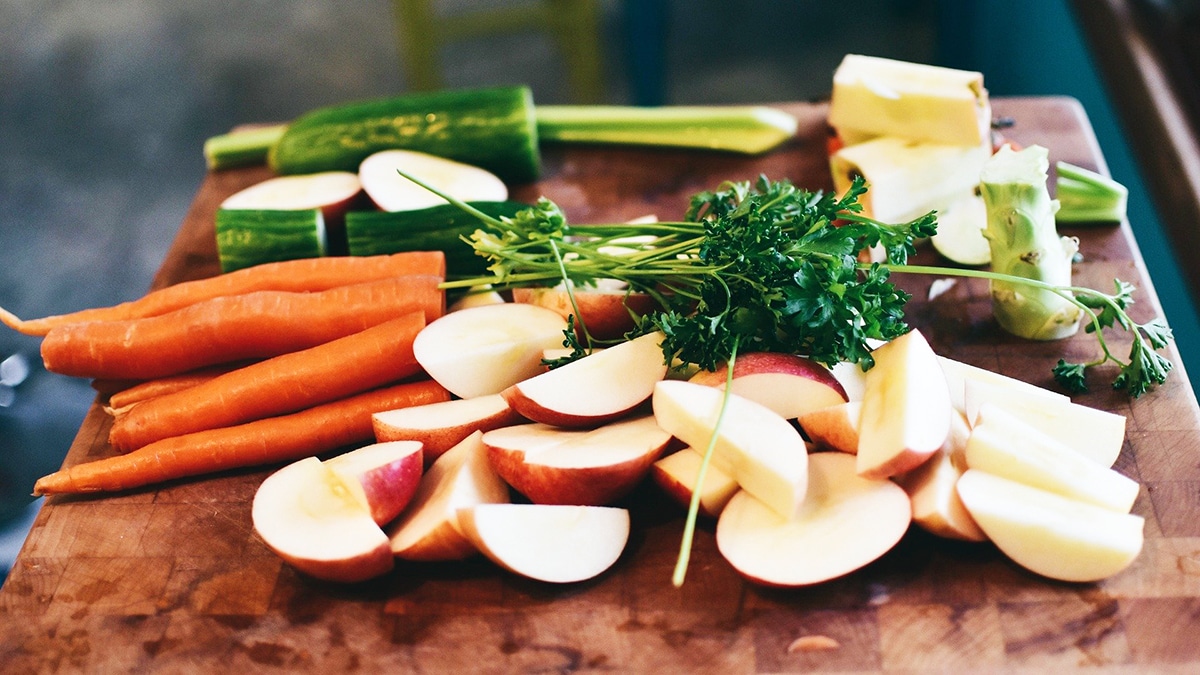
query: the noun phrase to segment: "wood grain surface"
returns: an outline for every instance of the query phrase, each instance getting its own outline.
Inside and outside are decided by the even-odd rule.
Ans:
[[[1010,563],[990,545],[938,541],[914,528],[894,551],[858,572],[819,586],[787,591],[759,588],[742,581],[716,552],[711,522],[700,525],[687,583],[679,590],[669,583],[683,523],[682,511],[647,485],[629,497],[634,532],[625,554],[606,575],[579,585],[553,586],[517,578],[480,559],[452,564],[400,564],[390,576],[362,585],[335,586],[303,578],[268,551],[252,531],[248,504],[269,468],[231,473],[111,496],[48,498],[0,595],[0,671],[9,673],[82,672],[683,672],[752,673],[811,671],[868,672],[1048,672],[1085,668],[1108,672],[1200,672],[1200,410],[1176,352],[1169,383],[1133,402],[1100,381],[1077,401],[1127,416],[1127,439],[1116,467],[1144,486],[1133,510],[1146,518],[1146,547],[1131,569],[1098,584],[1063,584],[1039,578]],[[576,222],[613,222],[653,213],[664,219],[681,217],[690,195],[727,179],[788,178],[808,188],[828,188],[823,104],[787,104],[802,120],[797,139],[769,156],[750,158],[700,152],[620,148],[547,148],[544,180],[515,189],[515,198],[550,197]],[[914,297],[907,315],[940,353],[1052,388],[1050,369],[1060,356],[1090,357],[1096,344],[1086,335],[1055,343],[1029,343],[1001,334],[991,317],[985,284],[965,281],[929,302],[930,277],[897,278]],[[997,99],[995,111],[1016,121],[1008,137],[1049,147],[1052,159],[1105,169],[1087,118],[1075,101],[1062,98]],[[260,169],[211,174],[204,182],[154,285],[216,274],[213,215],[221,198],[268,175]],[[1115,276],[1140,286],[1133,316],[1142,321],[1161,311],[1128,225],[1069,230],[1081,238],[1083,261],[1076,266],[1077,282],[1108,290]],[[109,455],[107,415],[93,405],[65,461],[69,465]]]

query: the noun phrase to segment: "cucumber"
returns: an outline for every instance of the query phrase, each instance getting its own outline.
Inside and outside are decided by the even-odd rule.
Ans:
[[[217,210],[215,222],[218,257],[223,273],[263,263],[295,259],[319,257],[327,254],[327,239],[324,219],[320,209],[294,210],[222,209]]]
[[[535,180],[540,173],[537,130],[531,91],[525,85],[482,89],[416,93],[398,97],[326,107],[305,114],[290,124],[269,150],[268,163],[279,174],[298,174],[334,170],[357,171],[361,160],[378,151],[396,148],[416,150],[484,168],[507,182],[522,183]]]
[[[457,206],[442,204],[417,210],[389,212],[375,211],[354,211],[347,213],[345,223],[349,255],[355,256],[381,255],[413,250],[441,250],[446,254],[447,278],[459,278],[486,274],[488,262],[474,252],[473,248],[461,239],[483,226],[482,221]],[[468,204],[493,217],[511,217],[530,205],[515,201],[475,201]]]

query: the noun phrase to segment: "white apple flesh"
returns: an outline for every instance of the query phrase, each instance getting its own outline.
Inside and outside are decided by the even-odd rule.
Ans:
[[[451,400],[381,412],[372,416],[373,429],[377,441],[411,440],[422,443],[425,464],[429,465],[439,456],[476,431],[485,431],[521,423],[525,420],[510,407],[499,393],[472,398]]]
[[[669,496],[681,505],[689,509],[695,492],[703,460],[702,454],[688,447],[658,459],[649,470],[653,481]],[[710,463],[704,473],[704,479],[699,488],[699,515],[715,519],[739,488],[736,481],[730,476]]]
[[[810,441],[821,448],[852,454],[856,454],[858,449],[859,435],[858,430],[861,413],[861,400],[854,400],[806,412],[796,419]]]
[[[856,474],[855,457],[842,453],[824,452],[811,455],[807,496],[801,509],[789,518],[784,518],[745,491],[738,492],[726,506],[717,522],[716,541],[720,553],[739,573],[752,582],[768,586],[789,587],[810,585],[843,576],[868,564],[892,549],[905,533],[910,523],[911,509],[908,497],[900,487],[888,480],[865,479]]]
[[[379,442],[353,450],[325,461],[325,466],[341,479],[346,488],[370,513],[377,524],[383,526],[396,518],[405,508],[413,496],[420,482],[423,471],[423,448],[421,443],[412,441]]]
[[[965,391],[968,382],[977,382],[1012,391],[1013,395],[1033,400],[1055,399],[1061,401],[1068,401],[1070,397],[1003,374],[942,356],[938,356],[951,396],[952,404],[957,410],[966,413]],[[968,415],[968,422],[973,421],[973,415]]]
[[[1058,495],[970,468],[958,482],[958,492],[968,511],[998,549],[1017,564],[1037,574],[1053,579],[1071,582],[1093,582],[1115,575],[1128,567],[1141,551],[1144,540],[1144,518],[1115,511]]]
[[[449,313],[429,323],[415,338],[413,348],[415,358],[429,376],[459,398],[467,399],[499,393],[517,382],[541,373],[541,358],[545,349],[561,346],[566,325],[562,318],[552,311],[526,304],[505,303],[480,306]]]
[[[732,378],[732,391],[736,394],[764,405],[786,419],[794,419],[809,411],[848,401],[848,396],[843,386],[827,367],[810,359],[793,354],[769,352],[751,352],[736,357]],[[713,371],[701,370],[691,377],[691,382],[724,389],[729,375],[728,363]]]
[[[540,424],[522,425],[493,430],[482,435],[490,462],[500,476],[516,490],[537,504],[612,505],[639,484],[671,441],[671,435],[659,428],[654,418],[648,415],[620,420],[589,430],[572,430]]]
[[[782,516],[791,516],[802,503],[808,483],[807,471],[808,459],[807,447],[798,431],[786,420],[764,406],[734,394],[689,382],[666,380],[656,385],[652,400],[653,410],[659,426],[699,453],[705,453],[715,435],[711,464],[735,479],[740,486]],[[720,418],[723,401],[728,396],[728,403],[724,415]]]
[[[667,369],[661,347],[662,333],[650,333],[593,353],[566,365],[518,382],[501,392],[511,407],[525,418],[546,424],[565,427],[593,427],[626,415],[649,399],[656,383],[665,377]],[[533,305],[513,305],[529,307]]]
[[[239,191],[223,200],[220,207],[224,209],[263,210],[297,210],[320,209],[326,221],[338,221],[362,193],[362,185],[356,173],[341,171],[330,171],[308,174],[273,177]]]
[[[447,203],[444,199],[399,174],[399,170],[416,178],[446,194],[465,202],[476,201],[502,201],[508,198],[507,186],[497,176],[481,168],[421,152],[398,149],[379,151],[367,157],[359,165],[358,176],[365,192],[380,210],[387,211],[417,210]]]
[[[956,489],[958,480],[967,469],[964,452],[971,431],[963,414],[956,411],[952,418],[951,430],[943,447],[925,462],[913,470],[893,478],[908,494],[912,503],[913,523],[938,537],[976,542],[986,540],[986,536],[963,505]]]
[[[461,509],[458,516],[461,530],[485,556],[508,571],[535,580],[552,583],[574,583],[594,578],[609,569],[620,557],[629,538],[630,520],[628,510],[613,507],[527,504],[490,504]]]

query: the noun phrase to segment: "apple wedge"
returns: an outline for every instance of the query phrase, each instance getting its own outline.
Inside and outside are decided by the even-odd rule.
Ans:
[[[866,372],[856,363],[842,361],[831,367],[830,371],[842,386],[849,401],[861,401],[865,386]]]
[[[661,458],[652,465],[650,472],[653,481],[669,496],[686,508],[689,508],[695,491],[703,458],[701,453],[688,447]],[[700,487],[699,515],[716,518],[731,498],[739,489],[736,481],[730,476],[709,463]]]
[[[968,511],[998,549],[1017,564],[1039,575],[1067,582],[1093,582],[1115,575],[1129,566],[1141,551],[1144,539],[1144,519],[1137,515],[1122,513],[1058,495],[970,468],[959,480],[957,490]]]
[[[1034,400],[1055,399],[1059,401],[1069,401],[1069,397],[1064,395],[1003,374],[942,356],[938,357],[950,393],[953,406],[960,411],[967,412],[965,397],[967,382],[977,382],[1012,391],[1012,395]],[[968,415],[968,422],[973,421],[973,415]]]
[[[647,474],[651,466],[661,455],[671,440],[671,435],[661,429],[651,415],[617,421],[589,430],[575,430],[539,424],[513,426],[489,431],[482,436],[489,460],[499,475],[516,490],[537,504],[610,505],[629,493]]]
[[[487,504],[458,510],[460,529],[484,555],[508,571],[536,580],[552,583],[572,583],[594,578],[608,569],[618,560],[626,545],[630,532],[630,518],[627,510],[614,507],[526,504]]]
[[[808,484],[807,472],[808,458],[807,448],[798,431],[786,420],[764,406],[734,394],[689,382],[666,380],[656,384],[652,400],[654,415],[660,427],[699,453],[704,453],[716,434],[710,464],[734,478],[738,485],[784,517],[792,515],[803,501]],[[728,404],[718,426],[723,401],[727,395]]]
[[[717,521],[716,541],[719,552],[742,576],[757,584],[780,587],[806,586],[842,576],[871,563],[891,549],[904,535],[910,523],[911,509],[908,497],[900,487],[888,480],[865,479],[856,474],[855,457],[843,453],[823,452],[810,456],[807,497],[797,513],[786,519],[743,490],[730,500]]]
[[[376,441],[410,440],[422,443],[426,465],[476,431],[486,431],[522,423],[524,419],[509,407],[508,403],[498,393],[465,399],[458,399],[376,413],[371,417]]]
[[[944,445],[925,462],[913,470],[893,478],[908,494],[912,503],[913,523],[938,537],[976,542],[986,540],[986,536],[963,505],[956,489],[958,479],[967,470],[964,452],[971,431],[963,414],[957,411],[952,417],[951,430]]]
[[[477,553],[477,549],[458,529],[457,510],[485,503],[506,503],[510,501],[509,488],[488,463],[480,432],[475,432],[436,459],[424,476],[407,510],[386,529],[390,554],[402,559],[418,561],[462,560]]]
[[[809,411],[799,416],[797,421],[809,440],[821,448],[852,454],[857,454],[859,438],[858,429],[861,413],[861,401],[856,400],[841,403]]]
[[[476,201],[502,201],[508,198],[508,190],[503,181],[486,169],[421,152],[401,149],[389,149],[369,155],[359,165],[358,176],[365,192],[381,211],[401,211],[421,209],[447,203],[442,198],[398,173],[402,171],[419,179],[442,192],[465,202]]]
[[[410,441],[379,442],[334,457],[325,461],[324,465],[339,478],[347,489],[369,512],[376,523],[383,526],[395,519],[404,509],[415,494],[423,473],[423,447],[420,442]]]
[[[356,173],[344,171],[329,171],[316,173],[273,177],[240,190],[222,201],[220,208],[225,209],[258,210],[297,210],[320,209],[325,220],[331,222],[337,222],[362,194],[362,185]]]
[[[807,412],[847,401],[848,397],[844,388],[828,368],[813,360],[793,354],[769,352],[752,352],[737,356],[733,370],[732,392],[764,405],[786,419],[794,419]],[[713,371],[701,370],[690,378],[691,382],[724,389],[728,378],[728,363]]]
[[[580,331],[581,322],[593,339],[603,341],[619,339],[636,326],[636,318],[658,309],[655,301],[649,294],[599,288],[574,289],[574,306],[570,295],[563,287],[543,288],[513,288],[512,295],[515,303],[527,303],[553,310],[565,319],[574,315],[576,331]]]
[[[1101,507],[1125,513],[1130,511],[1139,491],[1139,483],[1087,457],[1039,430],[1005,409],[992,404],[984,404],[978,411],[975,422],[965,447],[965,460],[968,467]]]
[[[456,396],[465,399],[499,393],[515,383],[541,372],[541,358],[545,349],[561,346],[566,325],[562,318],[550,310],[526,304],[505,303],[473,307],[449,313],[429,323],[415,338],[413,348],[415,359],[428,375]]]
[[[626,415],[650,398],[656,384],[666,376],[667,368],[661,348],[663,334],[655,332],[647,334],[591,354],[566,365],[523,380],[504,390],[502,394],[512,408],[524,417],[533,421],[563,427],[596,426]]]
[[[868,478],[884,478],[908,471],[921,464],[942,446],[949,433],[953,409],[946,380],[937,357],[923,335],[918,330],[913,330],[874,350],[875,364],[867,373],[860,417],[857,465],[859,474]]]
[[[990,403],[1003,408],[1025,422],[1105,467],[1111,467],[1116,461],[1124,444],[1126,421],[1124,416],[1075,403],[1064,397],[1060,399],[1022,395],[1018,390],[982,381],[968,381],[965,385],[965,408],[968,418],[973,423],[983,405]]]

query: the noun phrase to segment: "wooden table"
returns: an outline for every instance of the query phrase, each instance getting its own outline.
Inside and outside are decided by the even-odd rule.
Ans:
[[[1023,571],[988,546],[939,541],[914,529],[893,552],[861,571],[816,587],[781,592],[745,584],[715,552],[711,524],[701,525],[686,586],[674,589],[669,581],[682,527],[682,513],[648,485],[629,498],[635,530],[625,556],[602,577],[580,585],[552,586],[516,578],[481,560],[437,565],[402,564],[391,576],[359,586],[335,586],[304,579],[267,551],[250,527],[249,502],[267,470],[243,471],[114,496],[48,499],[0,595],[0,663],[4,672],[267,671],[565,672],[570,671],[662,672],[897,671],[1057,670],[1085,666],[1132,672],[1200,670],[1200,411],[1176,352],[1169,353],[1177,367],[1166,385],[1134,402],[1100,382],[1077,401],[1128,416],[1128,434],[1117,468],[1144,484],[1134,511],[1147,519],[1145,549],[1130,570],[1098,584],[1053,583]],[[650,213],[679,218],[689,195],[728,179],[787,176],[805,187],[828,187],[823,104],[793,104],[802,131],[786,148],[762,158],[657,150],[547,147],[545,180],[516,190],[518,199],[545,195],[557,201],[576,222],[618,221]],[[990,315],[985,285],[961,282],[932,302],[926,300],[931,278],[907,276],[900,281],[914,296],[908,315],[941,353],[1051,387],[1050,368],[1062,354],[1077,359],[1094,353],[1095,344],[1085,335],[1057,343],[1028,343],[1000,334]],[[1101,169],[1104,163],[1083,111],[1069,98],[998,99],[995,112],[1015,119],[1010,138],[1049,147],[1052,158]],[[1078,282],[1107,290],[1116,276],[1141,288],[1132,312],[1140,322],[1161,311],[1127,224],[1069,231],[1081,238],[1084,260],[1075,268]],[[211,229],[215,205],[223,196],[266,175],[260,168],[207,177],[155,285],[216,273]],[[66,460],[70,464],[108,455],[106,414],[93,406]],[[797,637],[827,635],[839,647],[820,651],[788,650]]]

